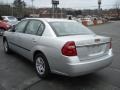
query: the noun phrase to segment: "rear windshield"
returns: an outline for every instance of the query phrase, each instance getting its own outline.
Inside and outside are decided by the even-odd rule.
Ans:
[[[49,22],[50,25],[55,32],[57,36],[63,36],[76,35],[85,35],[94,34],[92,31],[85,27],[86,26],[81,25],[81,23],[77,22]]]
[[[16,18],[12,16],[8,16],[8,19],[13,20],[17,19]]]

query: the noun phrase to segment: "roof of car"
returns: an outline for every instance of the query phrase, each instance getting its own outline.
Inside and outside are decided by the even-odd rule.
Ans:
[[[1,16],[4,17],[15,17],[13,16]]]
[[[48,22],[51,22],[60,21],[58,22],[63,21],[70,22],[75,20],[62,19],[52,18],[24,18],[27,19],[33,19],[40,20],[44,20]]]

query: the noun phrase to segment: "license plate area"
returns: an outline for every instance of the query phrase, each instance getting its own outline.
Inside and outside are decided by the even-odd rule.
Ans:
[[[88,50],[90,55],[94,54],[98,54],[98,53],[102,52],[102,45],[90,45],[92,46],[88,46]]]

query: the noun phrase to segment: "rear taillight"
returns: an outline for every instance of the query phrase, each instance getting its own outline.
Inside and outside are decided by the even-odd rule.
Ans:
[[[77,54],[75,43],[74,41],[70,41],[66,43],[63,47],[61,51],[63,55],[68,56],[76,56]]]

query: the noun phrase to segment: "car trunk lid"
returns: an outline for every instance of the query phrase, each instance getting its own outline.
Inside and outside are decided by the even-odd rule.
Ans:
[[[64,40],[70,41],[74,41],[76,46],[77,54],[81,61],[82,60],[87,60],[92,59],[106,55],[107,55],[108,49],[109,51],[110,38],[106,37],[99,36],[95,35],[79,35],[77,36],[66,36],[66,39],[64,36]]]

